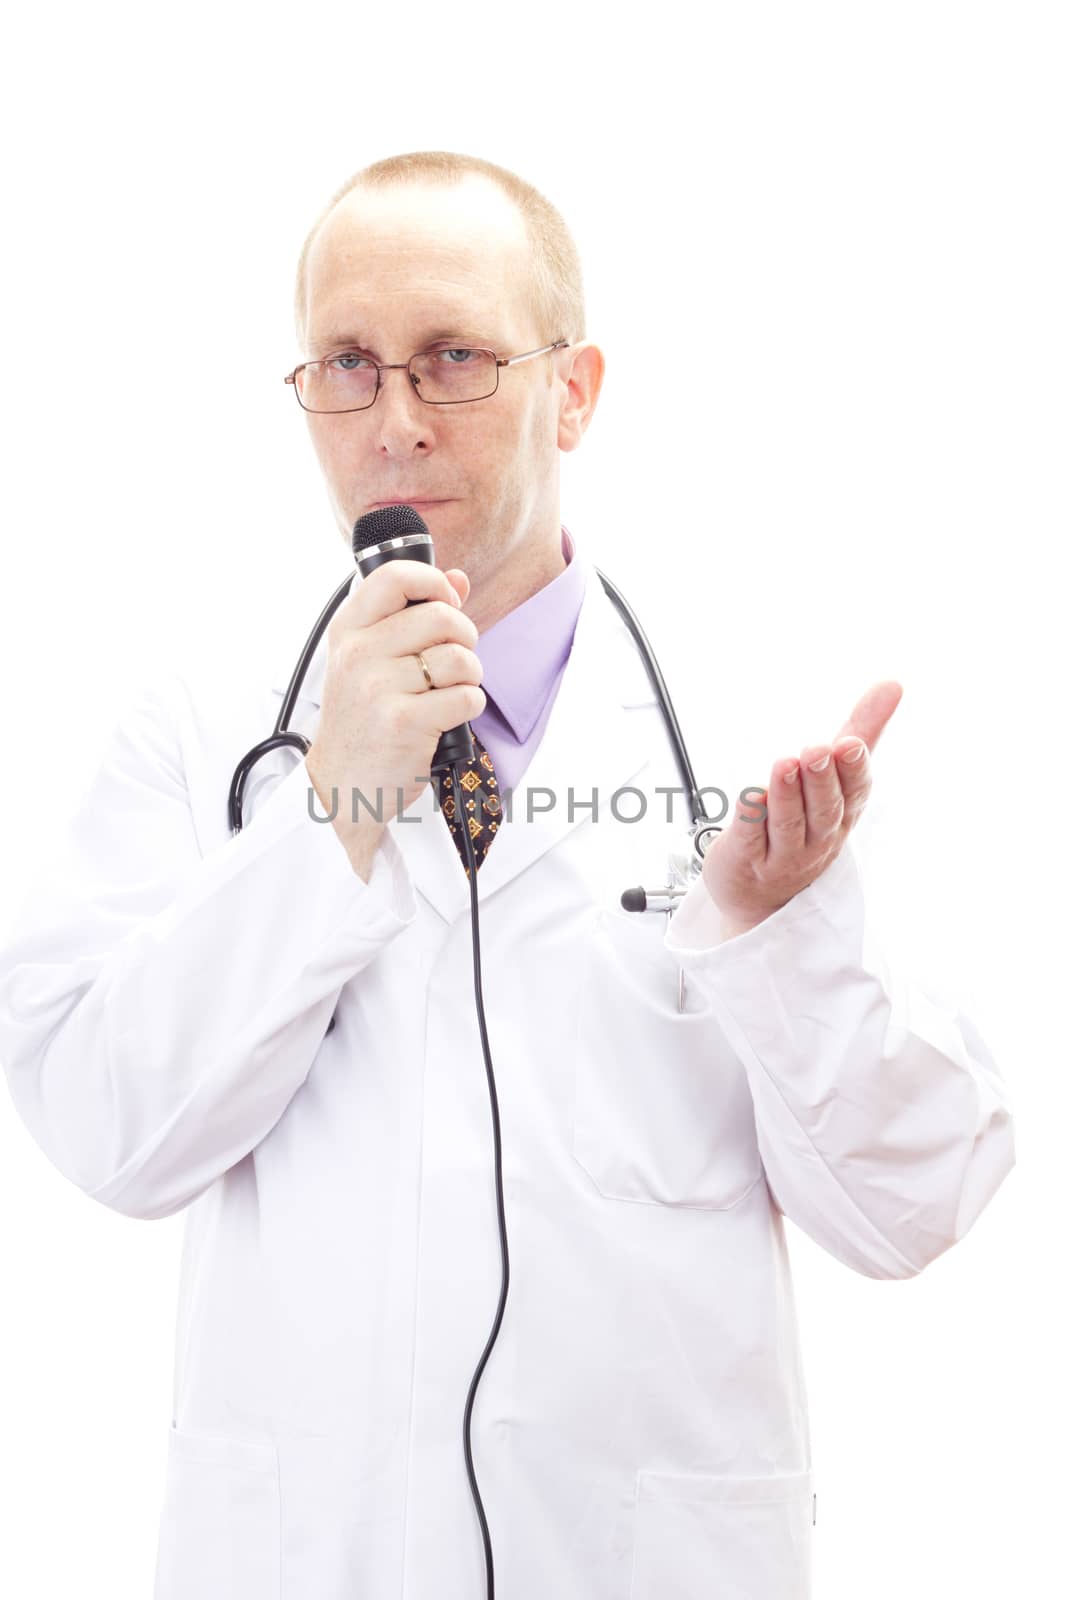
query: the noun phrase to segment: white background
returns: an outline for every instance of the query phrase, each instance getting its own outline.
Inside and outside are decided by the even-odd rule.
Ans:
[[[439,147],[481,155],[516,170],[558,204],[585,262],[589,335],[606,350],[607,380],[588,438],[563,464],[563,521],[639,609],[685,720],[739,740],[760,784],[775,757],[832,735],[868,684],[893,676],[906,691],[874,759],[884,930],[915,965],[958,987],[1011,1086],[1019,1163],[969,1236],[911,1282],[876,1282],[849,1272],[789,1225],[810,1400],[818,1508],[815,1550],[817,1600],[1054,1593],[1063,1579],[1062,1220],[1062,794],[1065,293],[1063,47],[1057,5],[940,3],[684,6],[666,0],[641,17],[597,5],[356,7],[35,7],[7,36],[3,405],[5,562],[0,637],[6,698],[0,820],[5,924],[75,804],[109,729],[153,671],[257,634],[298,645],[349,565],[293,397],[280,380],[298,356],[291,324],[292,272],[305,231],[332,190],[360,165],[398,152]],[[90,1204],[36,1150],[5,1096],[0,1107],[3,1315],[0,1331],[0,1590],[25,1599],[149,1595],[162,1488],[181,1215],[146,1226]]]

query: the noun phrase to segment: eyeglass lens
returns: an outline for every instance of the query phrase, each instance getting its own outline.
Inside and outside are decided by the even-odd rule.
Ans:
[[[452,348],[422,353],[412,358],[410,367],[420,398],[430,403],[448,403],[487,397],[495,391],[498,371],[494,353],[476,349]],[[377,375],[374,363],[362,356],[347,353],[306,365],[296,378],[299,398],[305,409],[322,413],[361,409],[372,404],[375,398]]]

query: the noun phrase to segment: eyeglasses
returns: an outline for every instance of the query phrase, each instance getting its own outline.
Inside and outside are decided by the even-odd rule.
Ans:
[[[559,340],[548,346],[509,358],[498,358],[492,350],[461,347],[432,349],[413,355],[406,364],[380,364],[356,351],[347,351],[298,365],[283,381],[292,385],[303,410],[324,415],[366,409],[375,403],[386,370],[406,370],[417,396],[427,404],[441,405],[468,402],[491,397],[498,388],[500,367],[508,367],[568,346],[568,341]]]

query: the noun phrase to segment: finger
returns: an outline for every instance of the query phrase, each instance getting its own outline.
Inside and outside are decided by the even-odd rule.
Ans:
[[[432,682],[427,683],[417,655],[413,653],[403,658],[404,688],[410,686],[411,692],[415,693],[462,684],[480,685],[484,674],[483,664],[476,654],[461,644],[452,642],[431,645],[419,652],[425,662]]]
[[[470,593],[471,586],[469,576],[461,569],[447,569],[446,576],[459,597],[460,606],[465,605]]]
[[[487,702],[485,691],[479,686],[465,683],[438,689],[414,697],[412,704],[416,721],[424,731],[442,733],[477,718],[484,712]]]
[[[835,737],[834,744],[848,737],[857,736],[863,740],[869,752],[873,751],[889,719],[895,710],[903,694],[903,687],[896,680],[882,680],[867,690],[857,703]]]
[[[747,786],[739,795],[729,833],[736,848],[740,848],[746,859],[754,864],[761,864],[765,858],[767,846],[766,822],[767,812],[767,790],[756,786]]]
[[[844,814],[844,800],[831,750],[827,745],[805,747],[799,762],[803,788],[806,822],[805,843],[808,848],[823,846],[840,828]]]
[[[381,620],[374,628],[367,641],[368,649],[393,657],[409,655],[439,644],[459,643],[473,652],[479,639],[477,625],[460,608],[436,598],[424,604],[412,606]]]
[[[769,868],[774,868],[800,856],[805,848],[806,834],[805,800],[797,761],[790,756],[774,763],[771,775],[768,803],[767,836],[768,845],[766,860]]]
[[[362,580],[338,610],[333,620],[341,633],[356,627],[366,627],[402,611],[410,600],[441,600],[458,607],[460,598],[445,572],[426,563],[403,558],[399,558],[383,563]]]
[[[871,761],[864,741],[849,737],[845,742],[835,741],[833,752],[842,794],[844,799],[844,823],[847,828],[851,828],[860,815],[872,788]]]

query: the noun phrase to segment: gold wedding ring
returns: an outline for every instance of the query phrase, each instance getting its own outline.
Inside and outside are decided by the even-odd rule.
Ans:
[[[426,683],[428,689],[434,689],[435,686],[428,668],[421,652],[416,652],[415,657],[421,667]]]

